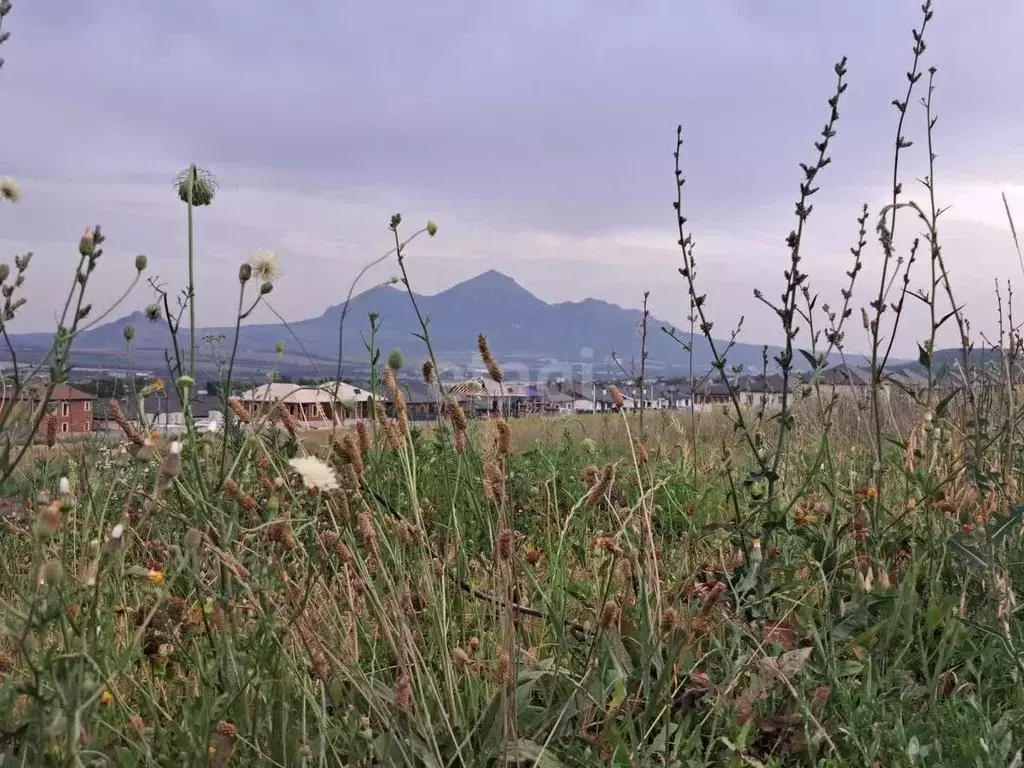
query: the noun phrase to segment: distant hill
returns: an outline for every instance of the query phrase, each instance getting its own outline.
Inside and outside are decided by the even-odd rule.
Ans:
[[[506,362],[558,362],[610,364],[613,349],[624,362],[638,356],[640,311],[593,299],[550,304],[541,300],[506,275],[492,270],[433,295],[416,295],[419,310],[429,319],[430,340],[439,359],[464,365],[475,358],[477,333],[485,333],[496,356]],[[405,289],[381,285],[353,298],[345,320],[344,356],[347,361],[367,359],[363,340],[369,333],[368,313],[376,311],[381,321],[376,343],[385,355],[392,348],[402,349],[411,361],[425,357],[425,346],[414,335],[420,328]],[[291,355],[299,354],[301,347],[319,363],[337,359],[339,323],[344,304],[328,307],[320,316],[289,323],[290,331],[282,324],[244,324],[239,337],[239,359],[272,361],[278,342],[283,342]],[[75,342],[76,353],[109,356],[124,353],[123,327],[128,323],[135,327],[133,351],[162,350],[170,345],[166,324],[150,322],[139,312],[83,332]],[[648,348],[650,369],[679,371],[688,367],[688,353],[661,330],[665,323],[653,317],[649,320]],[[761,369],[762,346],[737,343],[728,356],[729,364]],[[43,348],[53,339],[49,334],[21,334],[12,339],[21,348]],[[706,340],[699,339],[695,345],[694,368],[704,370],[711,366],[712,356]],[[223,335],[230,344],[234,328],[212,327],[199,329],[198,336]]]

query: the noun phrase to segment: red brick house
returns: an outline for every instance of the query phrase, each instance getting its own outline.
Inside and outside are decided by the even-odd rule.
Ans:
[[[65,384],[57,384],[53,389],[48,406],[48,411],[57,413],[57,434],[81,434],[91,432],[93,427],[93,406],[94,396]],[[34,409],[45,395],[48,385],[44,382],[26,384],[20,400]],[[0,408],[6,406],[0,397]]]

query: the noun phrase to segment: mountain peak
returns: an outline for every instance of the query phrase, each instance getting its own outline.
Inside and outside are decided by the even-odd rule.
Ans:
[[[469,288],[475,291],[483,289],[492,290],[508,290],[527,291],[511,277],[495,269],[491,269],[454,285],[447,289],[449,291],[461,288]]]

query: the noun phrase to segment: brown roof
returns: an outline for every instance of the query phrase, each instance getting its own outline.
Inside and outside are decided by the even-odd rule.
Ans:
[[[50,400],[55,401],[64,401],[91,400],[96,399],[94,395],[76,389],[66,384],[55,384]],[[28,399],[37,400],[41,398],[45,392],[48,386],[47,382],[31,382],[26,385],[24,394]]]

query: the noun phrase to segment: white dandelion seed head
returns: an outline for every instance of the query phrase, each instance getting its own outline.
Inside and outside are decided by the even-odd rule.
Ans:
[[[177,455],[181,453],[181,442],[176,440],[170,443],[169,448],[170,454]]]
[[[115,540],[119,540],[123,536],[124,528],[123,523],[118,523],[112,528],[111,538]]]
[[[21,197],[20,189],[16,181],[12,178],[5,176],[0,178],[0,198],[7,200],[13,203],[17,203]]]
[[[281,275],[281,269],[275,254],[266,250],[257,250],[250,255],[249,264],[252,269],[253,274],[262,282],[267,283],[271,283]]]
[[[62,496],[69,496],[71,492],[70,484],[69,480],[66,476],[62,476],[59,480],[58,486],[59,494]]]
[[[339,485],[335,472],[331,467],[318,458],[311,456],[292,458],[288,463],[294,471],[300,475],[305,485],[309,488],[324,491],[337,489]]]

